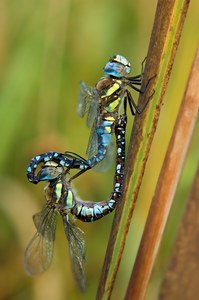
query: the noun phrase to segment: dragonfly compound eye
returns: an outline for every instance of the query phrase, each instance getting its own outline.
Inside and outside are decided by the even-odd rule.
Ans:
[[[111,75],[115,77],[121,77],[129,75],[129,74],[131,71],[131,66],[128,60],[124,57],[120,55],[114,55],[106,65],[104,68],[104,72],[109,75]]]

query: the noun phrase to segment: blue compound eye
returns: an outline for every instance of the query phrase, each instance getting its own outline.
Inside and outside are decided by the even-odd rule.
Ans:
[[[131,66],[127,59],[124,57],[120,55],[114,55],[110,60],[105,66],[104,68],[104,72],[109,75],[111,75],[115,77],[121,77],[129,75],[129,74],[131,71]]]
[[[127,67],[131,68],[130,62],[124,57],[120,55],[117,54],[113,56],[112,59],[113,62],[117,62],[123,65],[123,66],[127,66]]]

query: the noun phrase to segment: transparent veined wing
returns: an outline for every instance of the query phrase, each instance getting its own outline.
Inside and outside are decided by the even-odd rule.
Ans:
[[[36,234],[32,238],[27,247],[24,254],[24,263],[26,272],[30,275],[36,275],[46,270],[49,266],[52,260],[53,254],[53,250],[57,220],[57,212],[47,206],[41,211],[33,216],[34,223],[37,230]]]
[[[91,156],[92,157],[97,154],[99,145],[98,140],[97,128],[96,123],[97,123],[97,119],[96,119],[93,124],[90,132],[88,144],[86,152],[86,154],[90,160]]]
[[[81,80],[80,85],[78,99],[78,103],[77,112],[80,117],[84,117],[85,114],[88,113],[87,118],[87,126],[90,128],[94,121],[97,116],[98,108],[98,95],[96,89],[87,85],[82,81]]]
[[[84,271],[83,267],[83,263],[85,260],[85,248],[84,233],[81,229],[77,227],[68,220],[68,216],[62,216],[64,227],[65,233],[68,241],[70,254],[72,270],[74,275],[75,280],[77,284],[77,285],[81,291],[85,291],[86,283]]]

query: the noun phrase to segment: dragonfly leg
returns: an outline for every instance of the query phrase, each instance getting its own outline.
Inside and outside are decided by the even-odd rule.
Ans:
[[[153,92],[148,98],[146,102],[142,108],[143,109],[138,108],[138,107],[135,102],[130,92],[127,89],[127,97],[130,108],[132,115],[135,115],[136,113],[140,115],[140,114],[144,113],[143,112],[146,108],[150,100],[153,96],[155,92],[154,90]]]

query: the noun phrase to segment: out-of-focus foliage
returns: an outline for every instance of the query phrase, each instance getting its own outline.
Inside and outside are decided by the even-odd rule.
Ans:
[[[43,185],[34,186],[28,183],[25,173],[27,164],[31,158],[37,154],[51,150],[63,151],[70,150],[84,156],[89,135],[85,120],[81,120],[76,114],[76,103],[79,81],[83,80],[91,86],[103,75],[102,69],[109,57],[116,53],[122,54],[130,60],[134,74],[139,73],[140,63],[146,55],[157,1],[133,1],[82,1],[74,0],[9,1],[1,0],[0,11],[0,118],[1,137],[0,158],[0,186],[1,190],[0,207],[0,299],[31,299],[35,300],[46,299],[94,299],[101,270],[112,219],[111,215],[93,224],[77,223],[86,233],[87,262],[86,266],[87,282],[87,292],[81,296],[75,287],[71,272],[67,244],[63,231],[62,224],[58,224],[54,260],[49,270],[42,275],[35,278],[29,278],[25,273],[23,267],[23,250],[34,233],[34,226],[31,218],[34,213],[40,210],[44,202],[42,189]],[[165,101],[143,184],[117,281],[113,299],[122,299],[125,290],[140,237],[153,191],[182,96],[190,67],[198,41],[199,21],[198,16],[199,2],[193,0],[189,10]],[[176,216],[180,215],[184,206],[184,196],[192,180],[198,155],[198,129],[193,141],[173,213],[172,226],[163,244],[162,250],[149,291],[148,299],[155,299],[166,261],[166,257],[171,240],[170,235],[179,220]],[[75,181],[75,186],[83,198],[89,200],[105,200],[112,188],[113,170],[102,175],[91,171]],[[127,140],[129,136],[131,123],[129,122]]]

